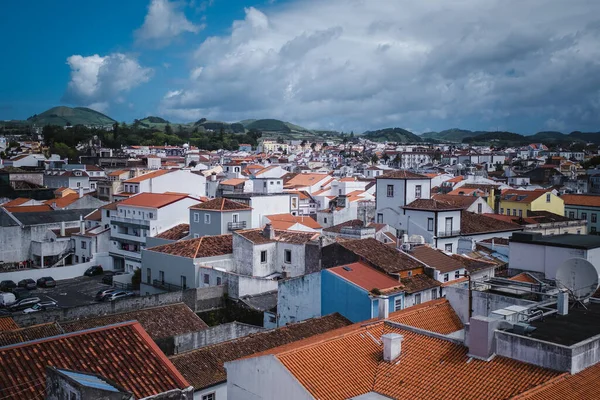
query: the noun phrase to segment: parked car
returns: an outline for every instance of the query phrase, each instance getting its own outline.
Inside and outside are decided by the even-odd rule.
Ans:
[[[108,289],[102,290],[97,293],[95,297],[95,300],[99,301],[103,301],[105,298],[105,297],[114,293],[120,291],[120,290],[112,288],[113,289]]]
[[[108,271],[106,271],[102,279],[102,282],[109,285],[112,285],[113,281],[113,277],[115,276],[124,274],[124,272]]]
[[[103,268],[99,265],[95,265],[97,266],[92,266],[87,269],[84,273],[84,276],[93,276],[102,275],[103,271]]]
[[[37,280],[37,286],[40,287],[47,288],[51,288],[56,286],[56,281],[51,277],[42,277]]]
[[[4,292],[8,292],[17,287],[17,285],[14,281],[10,280],[4,280],[0,282],[0,290]]]
[[[56,301],[49,300],[47,301],[41,301],[35,304],[31,307],[24,310],[23,309],[23,313],[27,314],[48,310],[46,309],[58,308],[58,305]]]
[[[16,300],[16,296],[12,293],[6,292],[1,292],[0,295],[0,306],[5,307],[7,307],[15,303],[17,299]]]
[[[113,301],[124,298],[129,297],[135,296],[134,292],[128,291],[117,291],[115,292],[110,294],[106,296],[105,295],[104,301]]]
[[[17,288],[12,289],[12,292],[15,296],[17,300],[22,299],[28,297],[30,297],[30,291],[27,289],[21,287],[17,287]]]
[[[23,309],[29,308],[38,303],[41,301],[40,298],[36,297],[28,297],[17,301],[8,307],[9,310],[14,311],[25,310]]]
[[[30,290],[36,289],[36,282],[32,279],[28,278],[30,279],[24,279],[18,282],[18,287],[23,288]]]

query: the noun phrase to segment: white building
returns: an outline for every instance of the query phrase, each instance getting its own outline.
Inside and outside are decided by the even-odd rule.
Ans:
[[[179,170],[158,170],[123,181],[123,188],[124,192],[129,194],[142,193],[163,193],[167,192],[180,193],[186,193],[192,196],[201,197],[206,196],[206,179],[203,175],[194,173],[187,169]]]

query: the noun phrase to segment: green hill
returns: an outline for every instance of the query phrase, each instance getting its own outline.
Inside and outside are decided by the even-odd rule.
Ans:
[[[115,120],[101,113],[91,109],[83,107],[76,107],[74,108],[63,106],[54,107],[40,114],[35,115],[27,119],[29,123],[42,126],[47,125],[67,126],[68,125],[110,125],[115,123]]]
[[[478,136],[480,134],[487,133],[485,132],[475,132],[468,130],[455,128],[451,129],[438,132],[428,132],[421,135],[421,139],[431,139],[440,141],[459,142],[468,137]]]
[[[313,133],[312,131],[303,127],[287,122],[275,119],[261,119],[257,120],[248,120],[240,122],[249,130],[254,129],[266,132],[289,133]]]
[[[372,131],[367,131],[363,133],[362,137],[369,140],[379,142],[387,142],[408,143],[421,142],[422,138],[415,134],[411,132],[401,128],[388,128]]]

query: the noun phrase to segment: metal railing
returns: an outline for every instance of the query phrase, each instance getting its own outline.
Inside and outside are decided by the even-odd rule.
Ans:
[[[243,222],[229,222],[228,225],[228,229],[229,231],[233,231],[242,229],[246,229],[246,221],[241,221]]]
[[[460,234],[460,230],[451,230],[453,231],[447,230],[443,230],[445,231],[439,231],[437,236],[440,237],[446,237],[459,236]]]
[[[152,286],[172,292],[176,291],[180,291],[184,290],[184,288],[180,286],[168,283],[161,280],[155,279],[153,282]]]

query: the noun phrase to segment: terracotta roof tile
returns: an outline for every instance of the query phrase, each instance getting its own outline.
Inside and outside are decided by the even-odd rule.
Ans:
[[[6,210],[12,213],[31,212],[50,212],[54,210],[48,205],[43,205],[26,206],[10,207],[5,207]]]
[[[356,285],[369,292],[373,289],[385,290],[388,294],[390,289],[396,291],[401,290],[403,286],[399,281],[361,262],[357,262],[331,268],[326,270]]]
[[[16,198],[18,199],[11,200],[2,204],[3,207],[13,207],[20,206],[25,203],[31,200],[30,198]]]
[[[596,364],[576,374],[572,375],[566,373],[559,376],[531,389],[524,393],[512,398],[516,400],[583,400],[600,399],[600,385],[598,385],[598,378],[600,375],[600,364]]]
[[[150,208],[161,208],[181,200],[185,198],[192,198],[185,194],[176,194],[154,193],[141,193],[134,196],[128,198],[119,202],[117,206],[128,206]]]
[[[232,178],[233,179],[224,180],[218,183],[221,185],[236,186],[242,184],[246,184],[244,183],[248,180],[244,179]]]
[[[417,274],[405,278],[401,278],[401,282],[404,287],[405,292],[409,294],[415,293],[430,289],[433,289],[441,286],[441,283],[439,281],[435,280],[424,274]]]
[[[310,186],[314,185],[327,178],[331,178],[330,175],[324,174],[320,174],[309,173],[305,174],[298,174],[286,182],[285,183],[286,186],[293,186],[297,187]]]
[[[61,327],[67,332],[75,332],[87,329],[105,326],[128,321],[137,320],[154,341],[155,340],[203,330],[208,328],[207,324],[201,319],[186,305],[181,303],[157,307],[149,308],[128,312],[108,315],[66,322],[61,322]]]
[[[276,222],[286,222],[294,224],[297,223],[308,227],[314,229],[321,229],[321,225],[316,221],[312,218],[307,216],[295,216],[291,214],[275,214],[273,215],[269,215],[265,217],[270,220],[272,224]],[[277,227],[273,225],[277,230]]]
[[[435,199],[418,199],[402,207],[405,209],[423,210],[442,211],[462,210],[465,207],[453,204],[446,202],[439,201]]]
[[[49,365],[59,368],[98,374],[119,384],[139,398],[142,398],[170,390],[187,388],[189,384],[168,360],[144,330],[138,322],[132,322],[91,330],[48,338],[6,347],[0,348],[0,356],[3,366],[0,370],[0,398],[31,399],[44,397],[46,376],[45,367]]]
[[[564,202],[565,205],[585,206],[592,207],[600,207],[600,196],[592,195],[569,194],[565,194],[560,197]]]
[[[189,208],[193,209],[215,211],[232,211],[247,210],[251,210],[252,208],[244,204],[224,198],[216,198],[206,202],[198,204]]]
[[[0,347],[44,338],[59,335],[64,333],[56,323],[52,322],[50,323],[42,324],[33,326],[4,331],[0,332]]]
[[[405,170],[396,170],[388,172],[375,178],[380,179],[415,179],[430,180],[431,178],[425,175],[413,173],[409,171]]]
[[[322,229],[325,232],[341,233],[342,228],[348,227],[353,228],[361,228],[365,225],[363,221],[358,219],[356,219],[352,220],[346,221],[336,225]]]
[[[275,238],[272,240],[265,236],[263,229],[241,230],[234,232],[255,244],[261,244],[270,243],[278,241],[296,244],[303,244],[318,239],[320,233],[288,230],[280,230],[272,228],[275,230]]]
[[[139,183],[149,179],[151,179],[164,175],[168,173],[173,170],[157,170],[137,177],[126,180],[124,183]]]
[[[212,257],[229,254],[232,254],[233,250],[232,245],[232,234],[227,235],[209,236],[179,241],[146,249],[146,250],[190,258],[197,258]]]
[[[516,275],[508,279],[510,280],[527,283],[538,284],[536,283],[540,283],[529,274],[524,272]]]
[[[14,330],[14,329],[18,329],[19,327],[10,316],[5,316],[7,317],[0,317],[0,332]]]
[[[466,235],[493,232],[501,232],[522,230],[523,228],[519,225],[512,223],[498,220],[490,215],[482,214],[477,214],[465,211],[462,211],[461,216],[461,234]]]
[[[478,198],[477,196],[451,195],[453,194],[436,194],[431,197],[437,201],[443,202],[454,205],[463,209],[470,207]]]
[[[73,203],[79,199],[79,195],[77,194],[68,194],[68,195],[58,198],[51,199],[44,202],[44,204],[51,206],[55,206],[57,208],[63,208],[68,206]]]
[[[448,301],[442,298],[407,308],[406,309],[390,313],[388,319],[398,323],[415,327],[421,329],[442,334],[448,334],[463,329],[464,327],[458,316]]]
[[[389,274],[416,269],[424,267],[422,263],[403,252],[382,243],[373,238],[343,241],[337,243],[341,246],[351,251],[373,266],[380,269]]]
[[[464,265],[460,262],[438,249],[431,248],[430,246],[425,245],[414,247],[410,253],[414,257],[431,267],[434,268],[442,273],[446,273],[458,270],[464,268]]]
[[[90,221],[101,221],[102,216],[102,212],[99,209],[87,215],[84,219]]]
[[[326,316],[307,320],[268,331],[250,335],[229,341],[191,351],[170,357],[171,361],[196,390],[211,386],[226,381],[227,377],[224,367],[224,363],[230,361],[283,345],[346,326],[350,325],[350,321],[337,313]]]
[[[184,238],[189,235],[190,231],[189,224],[179,224],[174,227],[163,232],[156,236],[154,238],[169,240],[180,240]]]

